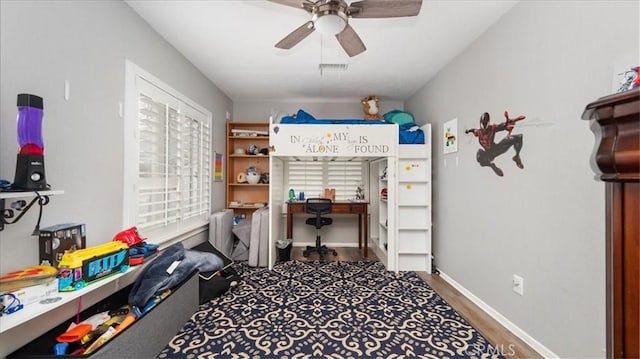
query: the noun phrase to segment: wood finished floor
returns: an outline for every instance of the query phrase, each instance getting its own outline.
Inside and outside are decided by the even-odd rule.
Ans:
[[[542,358],[542,356],[492,318],[464,296],[439,276],[425,272],[417,272],[418,275],[432,288],[453,308],[488,339],[496,348],[500,348],[504,356],[509,359],[514,358]],[[335,261],[379,260],[374,253],[369,252],[368,258],[364,258],[361,251],[357,248],[339,247],[341,248],[335,248],[338,253],[336,257],[329,255],[324,259]],[[292,247],[291,259],[303,261],[319,259],[317,254],[311,254],[307,259],[302,255],[303,247]]]

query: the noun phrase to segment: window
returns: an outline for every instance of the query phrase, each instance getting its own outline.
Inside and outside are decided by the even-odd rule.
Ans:
[[[287,175],[289,181],[288,188],[293,188],[297,194],[301,191],[305,192],[305,197],[316,197],[324,193],[324,188],[334,188],[336,191],[336,201],[346,201],[355,197],[357,187],[366,182],[363,179],[366,173],[363,169],[365,167],[363,162],[358,160],[336,161],[334,159],[322,161],[304,160],[289,161],[286,169]]]
[[[210,211],[211,151],[211,113],[128,61],[127,64],[127,112],[125,116],[125,171],[124,222],[126,227],[135,225],[148,240],[156,243],[177,237],[207,223]]]

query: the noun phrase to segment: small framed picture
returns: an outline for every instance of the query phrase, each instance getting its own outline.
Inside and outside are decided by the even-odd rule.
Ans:
[[[215,182],[220,182],[224,181],[224,155],[220,153],[214,152],[214,170],[213,177]]]
[[[458,131],[458,120],[459,119],[455,118],[451,120],[444,123],[443,130],[443,154],[453,153],[458,151],[458,143],[457,139]]]

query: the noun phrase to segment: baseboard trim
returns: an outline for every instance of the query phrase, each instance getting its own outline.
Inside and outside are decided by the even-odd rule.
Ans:
[[[440,277],[452,286],[473,303],[512,333],[523,341],[533,349],[545,358],[561,358],[535,339],[530,335],[483,301],[452,278],[443,272],[440,272]]]

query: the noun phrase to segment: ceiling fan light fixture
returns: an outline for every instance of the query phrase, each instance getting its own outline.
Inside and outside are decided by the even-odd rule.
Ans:
[[[324,14],[326,15],[318,16],[314,21],[314,26],[317,31],[324,35],[329,35],[334,36],[338,34],[344,30],[347,24],[346,17],[341,16],[337,13]]]
[[[316,30],[323,35],[335,36],[338,42],[349,57],[357,56],[366,50],[366,46],[353,28],[348,23],[350,18],[389,18],[418,16],[423,0],[269,0],[275,3],[292,7],[299,7],[312,15],[310,20],[286,36],[275,45],[277,48],[290,49]]]

